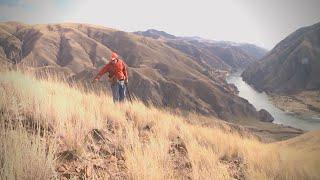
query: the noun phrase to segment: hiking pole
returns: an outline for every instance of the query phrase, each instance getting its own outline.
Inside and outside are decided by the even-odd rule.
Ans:
[[[128,83],[125,83],[126,88],[128,95],[129,100],[132,104],[132,99],[131,94],[128,87]]]

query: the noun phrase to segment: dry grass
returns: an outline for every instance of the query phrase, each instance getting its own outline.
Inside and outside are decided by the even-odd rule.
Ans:
[[[320,177],[318,159],[314,159],[290,146],[275,144],[264,144],[249,136],[241,136],[236,132],[226,130],[220,126],[204,126],[199,124],[191,123],[186,118],[161,110],[151,107],[147,107],[140,102],[118,104],[114,104],[109,96],[102,92],[98,93],[87,92],[78,86],[73,87],[54,78],[40,80],[28,75],[16,72],[2,72],[0,78],[0,95],[1,125],[0,136],[1,140],[0,155],[0,179],[43,179],[56,178],[59,174],[54,171],[58,162],[56,154],[59,150],[56,140],[63,137],[67,149],[72,151],[82,158],[88,158],[86,139],[87,135],[94,129],[108,129],[111,125],[118,144],[123,147],[124,151],[127,178],[136,179],[178,179],[183,177],[183,173],[176,172],[184,170],[176,167],[175,162],[169,152],[170,146],[177,138],[182,140],[187,150],[184,158],[191,163],[189,174],[193,179],[229,179],[233,177],[241,179],[315,179]],[[92,177],[110,177],[107,173],[101,176],[97,176],[94,171]],[[192,118],[203,118],[192,114]]]

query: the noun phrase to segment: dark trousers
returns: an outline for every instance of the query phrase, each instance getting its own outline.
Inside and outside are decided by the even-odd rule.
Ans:
[[[116,102],[120,102],[124,101],[126,94],[126,87],[124,81],[124,80],[120,81],[117,81],[111,85],[112,93],[113,97],[113,101]]]

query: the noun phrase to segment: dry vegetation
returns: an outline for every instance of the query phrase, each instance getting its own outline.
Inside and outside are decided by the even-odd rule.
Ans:
[[[91,179],[106,179],[110,178],[139,179],[239,179],[316,179],[320,177],[319,166],[319,145],[314,149],[310,148],[315,144],[320,144],[318,140],[299,151],[290,141],[281,143],[265,144],[252,137],[234,131],[226,125],[208,126],[192,123],[188,119],[192,117],[193,122],[203,117],[195,115],[189,117],[183,117],[151,107],[147,107],[140,102],[118,104],[114,104],[109,96],[103,92],[97,93],[89,92],[78,86],[71,86],[53,77],[49,79],[36,79],[31,75],[27,75],[17,72],[2,72],[0,78],[0,107],[1,113],[0,120],[0,179],[48,179],[52,178]],[[301,143],[306,142],[300,139]]]

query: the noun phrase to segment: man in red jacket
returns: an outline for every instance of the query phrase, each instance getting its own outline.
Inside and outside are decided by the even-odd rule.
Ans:
[[[121,60],[115,52],[112,52],[110,62],[105,65],[94,78],[93,82],[97,82],[101,77],[103,75],[107,72],[108,72],[109,82],[110,80],[112,92],[114,102],[119,102],[124,101],[126,93],[126,86],[125,86],[128,82],[128,76],[126,64]]]

